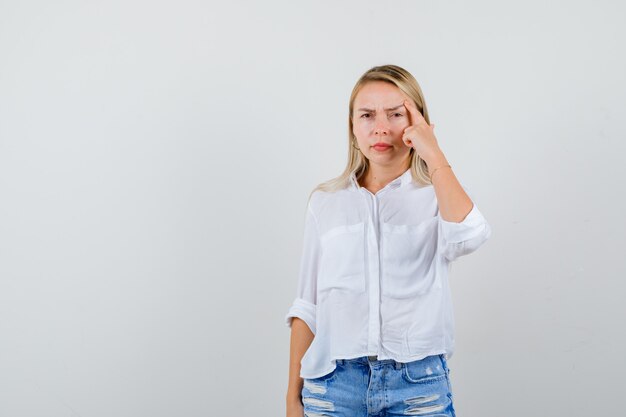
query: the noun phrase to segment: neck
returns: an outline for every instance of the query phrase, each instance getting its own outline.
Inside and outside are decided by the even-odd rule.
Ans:
[[[409,167],[409,165],[395,166],[379,166],[370,164],[370,165],[365,173],[361,178],[360,182],[363,187],[370,189],[380,189],[385,187],[388,183],[402,175]]]

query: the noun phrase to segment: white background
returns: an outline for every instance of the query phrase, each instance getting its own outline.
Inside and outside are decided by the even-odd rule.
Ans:
[[[290,337],[283,318],[295,295],[306,200],[313,186],[342,172],[347,156],[347,111],[350,91],[359,76],[373,65],[397,64],[412,72],[422,87],[441,148],[494,230],[491,239],[476,252],[453,263],[450,279],[455,305],[457,347],[449,363],[457,415],[486,417],[614,415],[623,394],[625,335],[624,199],[626,119],[625,5],[617,1],[314,1],[235,2],[118,0],[100,1],[0,1],[0,415],[5,417],[284,416]]]

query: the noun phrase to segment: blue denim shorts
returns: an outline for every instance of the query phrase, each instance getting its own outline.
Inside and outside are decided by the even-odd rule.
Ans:
[[[310,417],[331,416],[346,417],[401,416],[438,416],[455,417],[452,389],[449,377],[449,369],[444,354],[437,354],[418,360],[406,363],[397,362],[393,359],[377,360],[375,356],[366,356],[350,359],[337,359],[336,368],[328,374],[321,377],[309,379],[305,378],[301,393],[305,416]]]

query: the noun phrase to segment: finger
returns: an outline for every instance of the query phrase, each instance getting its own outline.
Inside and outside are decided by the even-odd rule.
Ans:
[[[413,102],[409,100],[405,100],[404,105],[407,109],[410,115],[410,123],[411,125],[415,125],[421,123],[425,123],[425,120]]]
[[[405,129],[405,133],[403,134],[402,139],[406,146],[413,147],[413,142],[410,135],[407,134]]]

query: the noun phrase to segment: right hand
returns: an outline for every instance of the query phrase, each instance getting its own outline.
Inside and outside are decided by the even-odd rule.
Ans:
[[[299,399],[297,400],[291,400],[287,402],[286,413],[286,417],[304,417],[303,405],[301,401]]]

